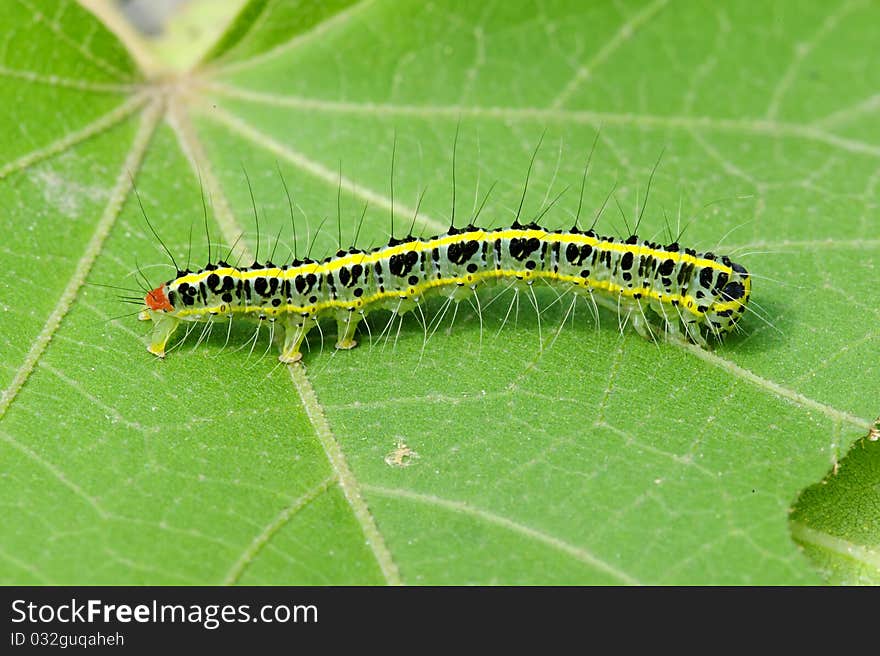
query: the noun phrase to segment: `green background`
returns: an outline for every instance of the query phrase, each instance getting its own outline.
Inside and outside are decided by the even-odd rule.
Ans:
[[[97,2],[101,20],[76,3],[17,0],[6,5],[0,59],[0,264],[0,507],[0,583],[158,584],[607,583],[713,584],[876,583],[880,577],[880,452],[867,436],[879,409],[878,316],[880,141],[880,68],[875,40],[880,8],[869,2],[548,2],[233,2],[227,28],[208,38],[178,26],[165,41],[145,42]],[[600,132],[583,203],[590,218],[612,188],[631,226],[656,159],[664,151],[639,233],[664,240],[667,224],[694,248],[732,253],[755,274],[753,308],[740,333],[711,351],[643,340],[603,310],[597,323],[582,304],[564,325],[569,299],[540,288],[540,322],[527,297],[505,322],[511,296],[482,295],[480,313],[466,303],[429,339],[412,316],[387,341],[361,336],[361,348],[338,353],[313,334],[302,366],[280,367],[264,336],[249,355],[250,326],[216,331],[196,349],[198,331],[160,362],[143,349],[145,328],[103,283],[138,288],[138,266],[154,285],[173,275],[131,192],[134,180],[149,218],[180,261],[205,262],[200,185],[210,199],[213,252],[244,234],[236,253],[253,258],[257,235],[242,168],[250,175],[259,209],[262,258],[280,229],[279,260],[294,249],[279,167],[294,197],[299,250],[322,256],[337,249],[337,192],[340,188],[343,243],[350,244],[365,202],[368,206],[358,245],[379,245],[390,235],[390,154],[396,138],[394,210],[398,237],[410,225],[421,189],[428,188],[414,225],[416,234],[444,231],[452,209],[451,150],[459,123],[456,213],[462,223],[494,182],[480,225],[505,225],[513,220],[531,152],[544,133],[524,211],[532,217],[566,186],[570,188],[542,220],[553,228],[572,224],[585,157]],[[597,224],[605,234],[627,231],[614,203]],[[386,327],[387,312],[370,316],[374,338]]]

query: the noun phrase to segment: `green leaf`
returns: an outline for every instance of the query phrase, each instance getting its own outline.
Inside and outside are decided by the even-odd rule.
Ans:
[[[808,583],[823,580],[789,535],[788,512],[800,491],[821,479],[878,414],[877,271],[880,265],[876,196],[880,151],[876,96],[880,75],[873,34],[880,10],[866,1],[838,6],[630,3],[306,2],[258,1],[248,3],[198,67],[172,75],[132,42],[138,65],[99,21],[72,2],[10,3],[7,45],[0,53],[0,193],[3,277],[0,281],[0,452],[0,502],[8,519],[0,538],[0,583],[414,583]],[[391,229],[391,161],[394,148],[394,235],[445,231],[452,211],[452,151],[457,125],[455,222],[463,226],[494,182],[480,225],[509,224],[516,213],[530,156],[543,134],[523,212],[531,219],[566,186],[571,187],[541,220],[551,227],[571,227],[585,160],[599,132],[580,223],[590,223],[612,187],[631,226],[657,158],[662,157],[638,232],[664,240],[667,228],[696,249],[732,253],[755,274],[754,308],[739,334],[713,350],[643,340],[603,309],[598,318],[548,287],[515,298],[500,286],[444,315],[440,300],[425,308],[440,328],[428,337],[414,316],[399,328],[376,310],[356,350],[335,352],[331,324],[314,334],[302,365],[280,366],[266,335],[245,324],[193,332],[161,362],[144,351],[144,326],[104,283],[129,288],[133,297],[174,274],[168,259],[142,216],[133,181],[148,217],[181,267],[208,261],[201,191],[209,198],[212,259],[244,234],[232,257],[255,258],[258,239],[244,167],[258,204],[260,258],[287,259],[294,248],[280,168],[295,201],[296,251],[324,257],[338,249],[337,192],[343,245],[350,245],[367,202],[358,245],[383,244]],[[794,526],[801,543],[806,530],[854,540],[876,523],[877,487],[859,484],[832,527],[823,493],[802,497]],[[628,230],[612,202],[597,224],[605,234]]]
[[[795,538],[828,581],[846,585],[862,584],[875,585],[880,584],[880,440],[880,419],[865,438],[857,442],[835,470],[820,483],[804,491],[792,515],[792,529]]]

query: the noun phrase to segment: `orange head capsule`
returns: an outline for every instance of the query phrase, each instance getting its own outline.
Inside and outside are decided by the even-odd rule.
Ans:
[[[145,298],[145,303],[148,308],[152,310],[171,311],[175,310],[172,305],[171,305],[165,292],[165,285],[163,284],[148,293]]]

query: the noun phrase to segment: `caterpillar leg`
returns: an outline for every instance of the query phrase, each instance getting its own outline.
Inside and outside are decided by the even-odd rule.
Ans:
[[[285,319],[283,325],[285,329],[285,336],[281,354],[279,360],[285,363],[294,363],[299,361],[302,357],[300,350],[301,344],[307,333],[316,325],[316,321],[310,317],[304,317],[298,316]]]
[[[666,337],[674,340],[681,337],[681,333],[677,315],[670,316],[670,312],[656,299],[649,300],[649,306],[652,310],[660,319],[661,328]]]
[[[461,302],[459,301],[470,299],[473,294],[472,288],[463,284],[459,284],[456,286],[451,288],[447,294],[450,297],[456,302]],[[521,287],[523,290],[527,289],[527,286],[523,284]]]
[[[610,310],[618,316],[618,328],[623,331],[628,322],[631,322],[634,327],[640,335],[646,336],[646,328],[641,324],[637,324],[636,317],[640,320],[642,319],[638,306],[634,301],[620,297],[610,298],[601,294],[595,294],[592,298],[597,306],[601,306]]]
[[[655,336],[652,331],[649,323],[644,314],[643,308],[635,301],[628,309],[631,319],[632,326],[640,336],[651,341],[655,341]]]
[[[164,358],[165,354],[165,348],[169,339],[176,330],[180,323],[179,319],[173,316],[165,314],[164,312],[147,310],[148,316],[153,322],[153,328],[149,338],[147,350],[158,357]]]
[[[337,313],[337,330],[338,338],[335,345],[337,349],[348,350],[357,347],[357,342],[354,338],[355,331],[363,316],[362,312],[356,312],[352,309],[351,311],[344,310]]]
[[[646,305],[636,299],[619,298],[615,300],[597,294],[594,298],[596,303],[613,311],[618,314],[620,325],[625,326],[627,322],[631,324],[636,333],[642,337],[651,341],[657,341],[656,328],[652,329],[651,324],[646,315]]]
[[[696,344],[706,349],[710,348],[706,340],[701,333],[699,321],[695,318],[694,319],[684,318],[683,323],[684,331],[689,339]]]

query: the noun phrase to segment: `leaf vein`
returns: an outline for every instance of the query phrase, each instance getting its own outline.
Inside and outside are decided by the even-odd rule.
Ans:
[[[864,1],[846,2],[839,8],[837,12],[828,16],[811,38],[804,42],[797,43],[793,48],[794,52],[788,67],[773,90],[766,114],[767,119],[775,119],[778,114],[785,95],[795,82],[798,74],[804,61],[820,41],[828,34],[834,30],[840,21],[857,8],[864,6]]]
[[[373,4],[374,0],[360,0],[345,10],[341,11],[318,23],[306,32],[294,35],[291,39],[255,56],[227,64],[222,64],[212,68],[218,72],[231,72],[249,68],[319,38],[327,32],[336,27],[345,25],[348,21],[361,11]]]
[[[556,549],[612,576],[623,583],[634,585],[641,584],[637,579],[603,560],[587,550],[569,543],[559,538],[484,509],[478,508],[464,502],[446,499],[428,494],[423,494],[399,488],[387,488],[364,483],[363,488],[367,492],[390,498],[398,498],[439,507],[483,520],[497,526],[507,529]]]
[[[87,503],[96,513],[100,518],[105,519],[109,518],[109,513],[101,506],[99,502],[76,483],[67,477],[64,471],[59,468],[53,463],[45,459],[36,452],[7,433],[0,431],[0,439],[16,449],[28,458],[42,467],[63,485],[69,489],[78,497]]]
[[[237,117],[215,107],[209,116],[248,140],[282,158],[315,177],[333,186],[338,185],[340,180],[339,173],[307,157],[301,153],[293,150],[269,136],[257,130]],[[390,210],[392,206],[390,199],[384,195],[343,176],[341,180],[343,188],[348,188],[357,197],[369,203]],[[448,226],[420,211],[417,216],[414,209],[396,200],[393,206],[395,215],[408,220],[416,215],[416,223],[437,233],[444,232]]]
[[[96,55],[82,46],[78,41],[70,36],[53,20],[48,19],[41,11],[27,0],[15,0],[18,4],[32,12],[35,22],[41,22],[63,42],[81,54],[83,58],[109,74],[120,79],[124,79],[127,77],[126,73],[106,60]]]
[[[280,511],[248,545],[227,573],[223,581],[223,585],[234,585],[238,583],[245,570],[278,531],[285,525],[301,510],[322,494],[327,491],[331,484],[337,481],[337,477],[334,473],[312,489],[295,499]]]
[[[462,117],[495,118],[511,121],[522,120],[549,122],[567,122],[592,125],[596,127],[614,125],[655,129],[710,130],[729,133],[762,135],[777,138],[790,137],[823,143],[845,151],[864,154],[880,158],[880,146],[838,135],[815,126],[756,118],[716,118],[708,116],[664,115],[608,112],[530,107],[440,105],[414,105],[410,104],[338,101],[308,98],[248,90],[212,81],[205,84],[206,89],[228,97],[272,106],[363,115],[390,116],[411,116],[420,118],[445,117],[455,121]]]
[[[122,83],[102,83],[50,75],[42,75],[36,72],[17,69],[11,69],[0,65],[0,77],[14,78],[34,83],[100,93],[127,93],[139,88],[139,85]]]
[[[0,167],[0,180],[15,172],[22,170],[52,156],[58,154],[107,130],[116,125],[132,114],[147,101],[147,95],[138,95],[131,98],[114,109],[79,130],[72,132],[42,148],[27,153],[15,160]]]
[[[880,553],[877,549],[855,543],[851,541],[816,530],[798,522],[791,522],[791,528],[792,536],[800,542],[810,544],[831,552],[851,559],[880,571]]]
[[[617,31],[593,56],[587,63],[579,68],[574,75],[551,103],[550,107],[557,110],[564,105],[577,90],[579,86],[591,76],[593,71],[605,61],[628,40],[632,37],[633,33],[667,4],[669,0],[656,0],[623,23]]]
[[[777,383],[762,377],[749,370],[719,356],[697,345],[675,340],[669,341],[688,351],[703,360],[730,373],[739,378],[789,401],[796,405],[816,410],[832,420],[841,421],[858,428],[867,430],[871,426],[872,422],[813,399]]]

